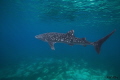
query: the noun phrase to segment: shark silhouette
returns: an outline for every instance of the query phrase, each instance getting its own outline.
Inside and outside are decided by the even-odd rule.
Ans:
[[[48,42],[52,50],[55,50],[54,44],[57,43],[65,43],[71,45],[77,45],[75,44],[79,45],[83,45],[84,46],[89,45],[93,45],[94,46],[97,53],[100,53],[101,45],[113,34],[116,30],[113,31],[106,36],[95,42],[90,42],[85,39],[87,38],[78,38],[74,36],[74,30],[71,30],[66,33],[58,33],[54,32],[41,34],[39,35],[37,35],[34,37],[43,41]]]

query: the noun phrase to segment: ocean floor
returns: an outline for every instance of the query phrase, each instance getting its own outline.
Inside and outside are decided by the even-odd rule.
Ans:
[[[77,63],[73,60],[69,61],[68,59],[63,59],[59,60],[51,58],[41,58],[43,59],[38,59],[32,62],[24,62],[18,65],[17,65],[10,67],[0,70],[0,80],[112,80],[107,77],[109,75],[110,75],[107,70],[94,69],[88,68],[89,64],[82,59],[79,62],[79,64]]]

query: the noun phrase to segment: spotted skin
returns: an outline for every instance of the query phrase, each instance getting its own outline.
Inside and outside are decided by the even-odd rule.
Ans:
[[[71,30],[66,33],[58,33],[54,32],[41,34],[39,35],[37,35],[34,37],[43,41],[48,42],[52,50],[55,50],[54,44],[57,43],[65,43],[71,45],[77,45],[75,44],[79,45],[83,45],[84,46],[89,45],[93,45],[95,48],[98,54],[100,52],[100,48],[103,42],[107,40],[116,30],[113,31],[109,34],[103,38],[95,42],[90,42],[85,39],[87,38],[78,38],[74,36],[74,30]]]

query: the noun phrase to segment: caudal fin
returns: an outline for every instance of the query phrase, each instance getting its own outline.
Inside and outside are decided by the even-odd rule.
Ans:
[[[94,43],[95,50],[96,50],[99,55],[100,51],[100,50],[103,43],[113,34],[116,30],[113,31],[109,34],[101,39],[95,42]]]

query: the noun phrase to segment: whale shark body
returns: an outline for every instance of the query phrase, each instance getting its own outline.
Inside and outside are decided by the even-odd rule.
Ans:
[[[69,45],[83,45],[84,46],[89,45],[93,45],[94,46],[97,53],[100,53],[101,45],[113,34],[116,30],[113,31],[106,36],[95,42],[90,42],[85,39],[87,38],[81,38],[75,37],[74,32],[74,30],[71,30],[66,33],[59,33],[55,32],[40,34],[35,36],[35,38],[39,39],[43,41],[48,42],[48,43],[53,51],[54,50],[55,50],[54,44],[57,43],[65,43]]]

